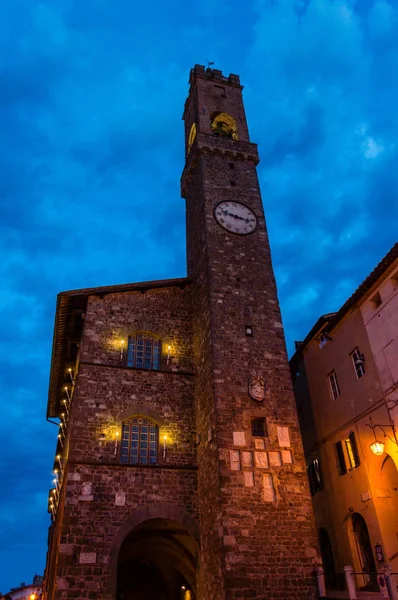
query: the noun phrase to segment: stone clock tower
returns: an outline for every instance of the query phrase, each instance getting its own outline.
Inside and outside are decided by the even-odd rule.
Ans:
[[[196,372],[195,403],[198,444],[198,495],[202,534],[203,598],[255,598],[306,599],[314,597],[309,567],[316,555],[310,500],[292,390],[284,337],[256,168],[258,161],[257,146],[250,141],[242,99],[242,89],[238,75],[224,77],[220,71],[196,65],[191,71],[190,90],[183,117],[185,122],[186,162],[182,177],[182,193],[187,205],[187,239],[188,273],[194,282],[193,341]],[[264,429],[265,441],[255,437],[256,427]]]
[[[49,496],[51,523],[43,600],[95,599],[108,600],[238,600],[312,600],[316,597],[314,567],[317,557],[314,524],[267,235],[256,170],[258,161],[257,146],[250,142],[238,75],[223,76],[220,71],[196,65],[191,71],[189,95],[184,109],[186,161],[182,177],[182,195],[186,200],[188,277],[60,292],[57,300],[47,416],[59,422],[54,463],[54,485]]]

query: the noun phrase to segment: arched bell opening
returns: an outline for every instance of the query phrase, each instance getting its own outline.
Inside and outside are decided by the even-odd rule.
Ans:
[[[197,544],[191,534],[175,521],[163,518],[154,518],[137,525],[126,537],[121,546],[118,559],[117,578],[117,600],[151,600],[155,598],[159,600],[195,600],[196,592]]]

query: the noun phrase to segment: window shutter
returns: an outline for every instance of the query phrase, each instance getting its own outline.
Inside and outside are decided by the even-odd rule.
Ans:
[[[344,454],[342,443],[341,441],[340,441],[335,444],[338,462],[338,467],[340,475],[343,475],[347,473],[347,469]]]
[[[355,434],[354,432],[350,432],[349,436],[348,436],[351,443],[351,446],[355,464],[355,467],[359,466],[360,462],[358,450],[356,442]]]

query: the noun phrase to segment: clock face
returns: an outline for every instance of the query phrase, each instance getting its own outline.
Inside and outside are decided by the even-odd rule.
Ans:
[[[225,229],[235,234],[244,235],[251,234],[256,230],[258,223],[257,218],[252,210],[242,203],[238,202],[223,201],[217,204],[214,209],[214,217],[219,224]]]

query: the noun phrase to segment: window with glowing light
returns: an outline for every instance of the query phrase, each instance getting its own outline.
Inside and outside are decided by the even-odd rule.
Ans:
[[[350,469],[356,468],[360,465],[360,461],[354,432],[350,432],[349,436],[345,439],[346,451],[347,449],[348,462]]]
[[[127,366],[134,368],[156,370],[160,370],[161,352],[161,340],[157,337],[150,333],[142,332],[138,332],[133,335],[129,336],[128,340],[127,355]]]
[[[143,417],[135,416],[124,422],[122,426],[122,434],[120,460],[122,464],[157,464],[158,460],[158,427],[154,422],[147,418]]]

